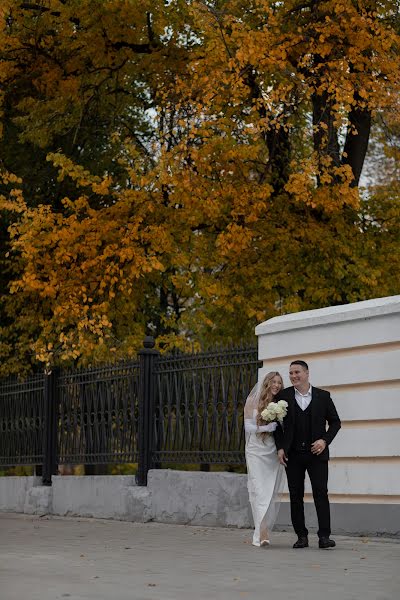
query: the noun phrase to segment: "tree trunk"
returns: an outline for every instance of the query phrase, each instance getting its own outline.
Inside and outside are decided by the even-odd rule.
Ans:
[[[370,111],[365,108],[361,108],[355,107],[349,114],[349,122],[342,160],[342,164],[349,164],[352,170],[353,176],[352,187],[358,186],[364,163],[368,147],[372,119]]]
[[[314,93],[312,97],[313,117],[313,137],[314,149],[320,157],[329,156],[332,161],[332,167],[336,167],[340,166],[340,153],[337,128],[334,122],[334,118],[330,106],[330,101],[327,91],[320,94]]]

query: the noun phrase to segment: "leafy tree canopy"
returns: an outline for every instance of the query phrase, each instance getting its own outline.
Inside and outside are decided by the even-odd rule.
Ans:
[[[399,150],[399,15],[397,2],[355,1],[187,0],[115,0],[19,2],[3,1],[0,13],[0,78],[2,93],[2,239],[3,286],[0,349],[4,372],[27,370],[34,364],[83,363],[136,353],[145,331],[155,333],[162,348],[251,337],[255,323],[277,314],[399,293],[399,177],[395,166]],[[359,187],[370,140],[380,166],[366,195]]]

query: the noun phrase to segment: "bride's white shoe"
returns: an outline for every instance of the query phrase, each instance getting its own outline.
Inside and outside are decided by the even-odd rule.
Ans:
[[[266,539],[264,539],[260,542],[257,542],[253,541],[252,544],[253,546],[258,547],[263,547],[268,546],[270,545],[270,541]]]

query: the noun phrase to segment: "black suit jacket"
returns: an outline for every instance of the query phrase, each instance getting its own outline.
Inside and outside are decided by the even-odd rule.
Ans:
[[[329,392],[312,386],[311,420],[312,436],[312,440],[323,439],[327,442],[326,449],[318,456],[322,460],[329,460],[329,446],[341,427],[341,422],[336,409]],[[277,396],[275,401],[284,400],[288,402],[288,411],[286,416],[283,421],[282,426],[279,423],[274,433],[277,450],[284,449],[286,456],[290,452],[294,437],[294,433],[296,425],[295,394],[295,388],[293,386],[283,389]],[[325,428],[328,422],[328,429]]]

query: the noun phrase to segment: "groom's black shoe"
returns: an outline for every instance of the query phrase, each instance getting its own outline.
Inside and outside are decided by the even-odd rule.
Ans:
[[[309,546],[308,539],[308,537],[306,536],[300,536],[297,541],[294,543],[293,548],[305,548]]]
[[[319,548],[323,549],[327,549],[335,547],[336,545],[335,541],[331,539],[328,537],[323,537],[319,538]]]

